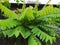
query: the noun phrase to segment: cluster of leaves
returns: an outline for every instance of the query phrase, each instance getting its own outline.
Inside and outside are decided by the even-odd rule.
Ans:
[[[46,43],[50,42],[50,44],[51,44],[56,41],[56,37],[58,36],[57,31],[58,29],[52,27],[56,26],[60,26],[60,9],[55,7],[52,6],[54,5],[51,5],[47,6],[40,10],[39,11],[36,7],[34,8],[31,6],[30,6],[26,8],[19,9],[16,11],[20,12],[17,14],[3,5],[4,4],[0,3],[0,8],[1,12],[4,17],[8,17],[6,18],[8,19],[0,20],[0,35],[4,35],[4,37],[8,36],[9,37],[16,36],[16,39],[20,34],[24,39],[28,39],[28,45],[42,45],[41,42],[41,41],[45,41]]]
[[[0,2],[2,2],[6,7],[10,8],[11,4],[10,5],[9,0],[0,0]]]

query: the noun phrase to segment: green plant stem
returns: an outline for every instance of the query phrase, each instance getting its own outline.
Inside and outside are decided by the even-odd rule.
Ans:
[[[43,8],[45,8],[51,0],[48,0],[48,1],[44,6]]]
[[[38,1],[40,0],[36,0],[35,6],[35,10],[38,10]]]
[[[25,1],[25,0],[23,2],[22,10],[23,9],[24,10],[26,6]]]

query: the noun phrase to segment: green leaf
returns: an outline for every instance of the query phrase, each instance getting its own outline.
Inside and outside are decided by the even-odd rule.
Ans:
[[[2,12],[4,12],[3,16],[15,19],[18,19],[18,15],[11,10],[6,7],[0,3],[0,8]]]
[[[50,32],[48,34],[52,36],[58,36],[56,35],[57,33],[57,29],[52,27],[49,27],[45,25],[40,24],[39,27],[43,29],[43,31]]]
[[[29,21],[34,19],[33,11],[33,7],[29,6],[31,7],[27,8],[26,12],[25,16],[26,14],[26,17]]]
[[[0,29],[4,30],[16,27],[18,24],[19,26],[19,22],[16,20],[10,19],[6,19],[4,20],[0,20]]]
[[[5,36],[8,35],[8,37],[11,37],[15,35],[17,39],[17,36],[18,38],[20,31],[19,33],[20,28],[18,26],[17,28],[11,29],[8,30],[3,32],[3,33]]]
[[[30,31],[26,29],[22,26],[20,26],[20,32],[23,38],[25,39],[31,35]]]
[[[58,8],[56,8],[52,6],[48,6],[39,11],[39,17],[41,17],[51,14],[56,14],[60,13],[60,9]]]
[[[41,42],[37,39],[39,38],[37,38],[33,35],[31,35],[28,40],[28,45],[41,45]]]
[[[10,8],[11,4],[8,2],[4,2],[3,5],[9,8]]]
[[[42,41],[45,40],[46,44],[49,40],[51,44],[56,41],[56,38],[51,36],[46,33],[42,31],[38,28],[33,28],[32,30],[33,34],[37,35],[41,40],[42,38]],[[38,35],[39,33],[39,37]]]
[[[33,14],[33,10],[32,7],[29,7],[25,9],[21,14],[20,18],[18,19],[23,20],[24,19],[28,21],[34,20],[35,18]]]

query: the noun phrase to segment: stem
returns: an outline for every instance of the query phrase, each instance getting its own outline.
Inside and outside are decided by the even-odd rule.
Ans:
[[[35,8],[33,9],[38,10],[38,1],[40,0],[36,0],[35,7]]]
[[[26,6],[25,1],[25,0],[23,2],[22,10],[23,9],[24,10]]]
[[[48,0],[48,1],[44,6],[43,8],[45,8],[51,0]]]

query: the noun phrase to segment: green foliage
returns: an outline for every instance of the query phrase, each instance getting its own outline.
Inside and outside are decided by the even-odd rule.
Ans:
[[[14,34],[16,37],[16,39],[19,35],[19,29],[20,31],[19,27],[17,27],[13,29],[8,29],[7,31],[3,31],[4,36],[6,37],[7,34],[9,36],[7,37],[12,37]]]
[[[38,16],[43,16],[51,14],[58,14],[60,11],[60,9],[59,8],[55,8],[51,5],[52,6],[47,6],[47,7],[42,9],[42,10],[39,11],[40,15]]]
[[[18,15],[11,10],[1,4],[0,3],[0,8],[3,13],[4,11],[4,14],[3,15],[9,18],[11,18],[18,19]],[[12,16],[12,14],[13,14],[13,15]]]
[[[10,0],[0,0],[0,2],[8,2]]]
[[[37,38],[33,35],[31,35],[28,40],[28,45],[41,45],[41,43],[38,38]]]
[[[9,8],[10,8],[11,4],[8,2],[4,2],[3,5]]]
[[[19,31],[24,39],[25,39],[31,35],[30,31],[22,26],[20,26],[20,31]]]
[[[32,30],[33,34],[37,35],[40,39],[42,39],[43,42],[45,39],[46,44],[49,40],[52,45],[53,41],[55,41],[56,39],[56,38],[49,35],[42,31],[38,28],[33,28]]]
[[[34,20],[33,9],[32,11],[33,8],[31,6],[27,8],[21,13],[23,14],[21,14],[19,19],[21,20],[25,20],[29,21]],[[28,16],[28,14],[29,14],[29,15]]]
[[[52,5],[45,7],[41,10],[39,10],[37,9],[36,11],[37,5],[36,5],[34,9],[32,6],[30,6],[26,8],[25,9],[25,5],[22,9],[19,10],[18,8],[18,12],[20,13],[17,14],[3,5],[3,4],[0,3],[0,8],[2,13],[4,17],[8,17],[6,18],[8,19],[0,20],[0,27],[1,33],[0,34],[5,36],[6,38],[6,36],[10,37],[15,36],[17,38],[20,34],[24,39],[28,39],[28,45],[42,45],[41,42],[41,40],[47,43],[49,42],[51,44],[56,41],[56,38],[58,34],[57,33],[58,29],[52,27],[56,26],[58,27],[59,25],[60,27],[59,23],[60,25],[60,9],[52,6]]]
[[[8,29],[13,28],[20,24],[19,21],[14,20],[10,19],[6,19],[4,20],[0,20],[0,29],[4,30]]]

